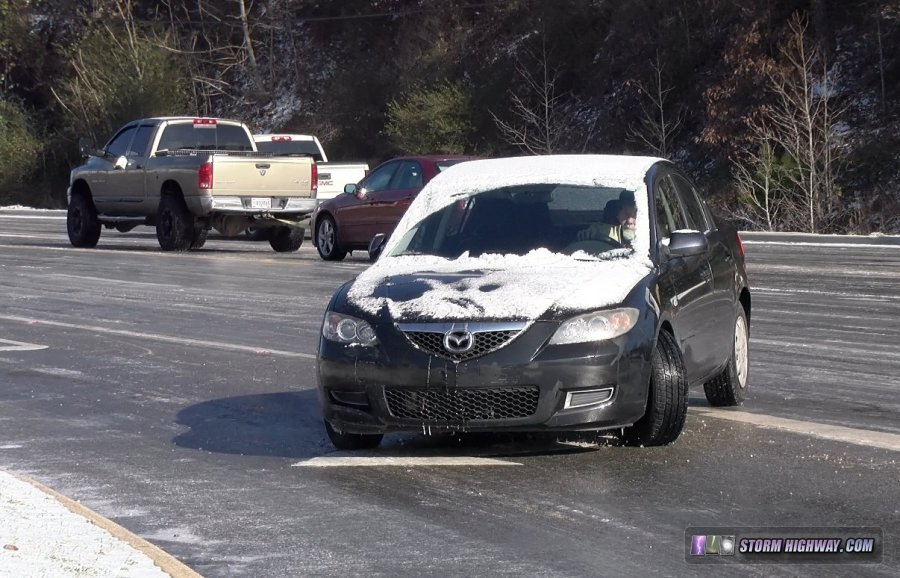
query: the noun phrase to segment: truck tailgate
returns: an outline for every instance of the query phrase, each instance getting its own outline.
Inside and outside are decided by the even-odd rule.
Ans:
[[[310,181],[312,161],[306,157],[261,157],[255,158],[243,156],[213,155],[213,195],[257,196],[278,197],[312,197],[312,189]]]

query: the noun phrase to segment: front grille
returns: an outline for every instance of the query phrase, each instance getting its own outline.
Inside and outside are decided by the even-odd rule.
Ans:
[[[431,388],[385,388],[387,405],[391,415],[397,418],[434,422],[451,422],[524,418],[534,415],[537,409],[540,389],[536,386],[516,386],[512,387],[454,389],[450,390]]]
[[[499,331],[486,331],[473,333],[474,347],[465,353],[456,353],[448,351],[443,345],[444,333],[417,331],[404,331],[405,336],[418,348],[430,354],[458,361],[466,360],[481,356],[500,348],[507,343],[521,331],[519,330],[503,330]]]

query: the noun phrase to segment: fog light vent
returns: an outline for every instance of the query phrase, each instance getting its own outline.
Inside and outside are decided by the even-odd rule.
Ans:
[[[576,391],[572,392],[568,392],[565,405],[565,408],[581,407],[603,403],[608,401],[612,398],[614,389],[610,387],[601,389]]]
[[[368,395],[364,392],[353,392],[331,391],[330,393],[333,400],[340,404],[358,406],[369,406]]]

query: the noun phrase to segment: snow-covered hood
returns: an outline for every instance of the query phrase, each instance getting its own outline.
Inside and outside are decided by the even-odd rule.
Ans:
[[[523,256],[511,255],[485,255],[475,258],[465,256],[452,260],[429,256],[385,257],[359,276],[348,291],[348,298],[352,304],[374,316],[386,308],[393,321],[494,319],[499,320],[535,320],[547,313],[588,311],[614,305],[623,301],[638,282],[651,272],[651,262],[633,257],[597,261],[581,261],[569,256],[538,249]]]

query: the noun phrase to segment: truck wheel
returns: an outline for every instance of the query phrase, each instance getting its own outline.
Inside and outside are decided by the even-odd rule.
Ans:
[[[197,235],[197,231],[194,219],[183,199],[168,195],[162,198],[159,205],[156,228],[158,241],[163,251],[186,251],[191,249]]]
[[[713,406],[734,406],[741,405],[746,397],[749,381],[749,333],[744,308],[740,307],[734,323],[734,339],[730,357],[726,366],[720,374],[704,383],[704,392],[709,403]]]
[[[341,249],[337,242],[336,226],[332,217],[328,215],[324,215],[316,224],[316,242],[318,253],[323,260],[330,261],[339,261],[345,259],[347,252]]]
[[[327,434],[334,447],[339,450],[351,450],[372,449],[378,446],[383,438],[383,434],[356,434],[344,432],[339,432],[333,428],[329,422],[325,419],[324,423]]]
[[[676,440],[682,431],[686,419],[688,386],[682,357],[674,337],[666,332],[661,332],[652,356],[652,365],[646,413],[639,421],[623,430],[622,435],[623,440],[627,445],[650,446],[666,445]]]
[[[97,212],[91,200],[85,194],[76,194],[71,197],[67,212],[67,230],[70,242],[74,247],[92,248],[97,245],[101,232],[101,225],[97,219]]]
[[[190,249],[193,250],[202,248],[207,240],[209,230],[205,228],[198,228],[195,232],[195,236],[193,241],[191,244]]]
[[[270,245],[275,252],[292,252],[296,251],[301,247],[305,233],[305,229],[285,226],[276,228],[272,230],[268,238]]]

